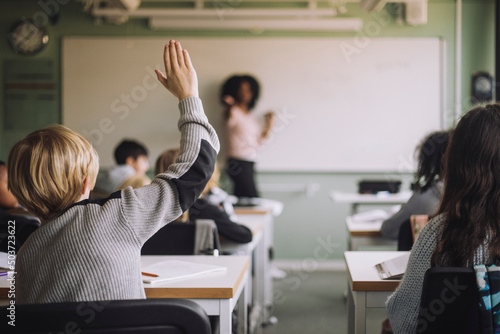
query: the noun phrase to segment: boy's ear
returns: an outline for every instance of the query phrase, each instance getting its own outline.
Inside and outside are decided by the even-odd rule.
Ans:
[[[126,158],[125,163],[126,165],[133,166],[136,161],[133,156],[130,156]]]
[[[81,195],[88,195],[92,189],[90,189],[90,178],[91,177],[87,176],[84,181]]]

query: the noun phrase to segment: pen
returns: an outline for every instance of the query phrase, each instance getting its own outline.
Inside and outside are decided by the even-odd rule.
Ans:
[[[5,276],[9,274],[9,271],[4,271],[6,272],[0,272],[0,276]]]
[[[159,277],[159,275],[145,272],[141,272],[142,275],[146,276],[155,277]]]

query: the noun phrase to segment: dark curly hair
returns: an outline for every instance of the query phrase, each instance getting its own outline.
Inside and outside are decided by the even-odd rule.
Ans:
[[[232,97],[238,103],[238,92],[243,82],[248,82],[250,86],[253,96],[248,106],[249,110],[253,109],[259,97],[260,93],[260,85],[258,81],[251,75],[246,74],[244,75],[234,75],[227,79],[224,83],[221,89],[220,94],[220,100],[223,105],[227,106],[226,102],[224,101],[224,97],[228,95]],[[226,112],[226,119],[228,115],[228,112]]]
[[[430,134],[420,143],[416,150],[418,151],[418,168],[415,177],[415,181],[413,184],[413,190],[416,191],[423,192],[430,188],[437,180],[441,179],[443,172],[443,159],[448,143],[450,133],[447,131],[438,131]]]

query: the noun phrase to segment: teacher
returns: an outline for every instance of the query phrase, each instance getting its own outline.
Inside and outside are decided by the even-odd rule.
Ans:
[[[274,121],[274,112],[269,112],[264,115],[264,125],[262,126],[252,112],[260,93],[260,87],[258,81],[253,77],[249,75],[235,75],[226,80],[222,87],[220,96],[224,109],[224,119],[227,143],[227,157],[226,171],[234,183],[234,195],[238,197],[260,197],[255,182],[255,175],[254,166],[258,151],[265,139],[268,138]]]

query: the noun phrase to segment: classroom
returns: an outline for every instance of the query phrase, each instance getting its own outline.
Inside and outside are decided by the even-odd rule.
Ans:
[[[235,255],[207,259],[206,265],[234,265],[240,272],[225,271],[227,281],[207,278],[207,284],[237,284],[230,299],[221,298],[217,307],[230,313],[212,312],[215,307],[202,297],[185,297],[199,302],[219,333],[381,333],[383,322],[388,316],[385,304],[400,280],[379,280],[374,266],[393,257],[398,248],[397,240],[381,237],[381,226],[356,225],[357,214],[393,214],[409,200],[418,162],[416,151],[423,138],[433,132],[453,129],[470,109],[497,99],[495,79],[500,73],[499,5],[493,0],[148,0],[6,0],[0,2],[0,26],[5,37],[0,46],[0,77],[4,80],[0,108],[0,161],[8,162],[12,147],[27,135],[50,124],[64,124],[90,141],[99,155],[99,173],[114,167],[114,149],[123,138],[138,140],[148,148],[147,178],[155,178],[155,161],[166,149],[179,147],[178,104],[176,97],[165,92],[155,70],[165,71],[162,47],[171,40],[179,41],[188,52],[198,78],[199,94],[206,116],[219,137],[221,150],[216,160],[221,173],[219,187],[239,198],[234,214],[252,230],[254,240],[246,246],[222,239],[222,250],[232,250]],[[238,196],[226,164],[230,143],[226,142],[223,109],[220,93],[224,81],[234,74],[256,76],[261,90],[254,109],[261,126],[267,127],[266,113],[273,112],[273,123],[269,126],[266,141],[256,154],[255,180],[260,196]],[[396,182],[397,190],[384,189],[377,195],[361,195],[361,181]],[[361,288],[370,275],[361,272],[358,285],[355,279],[358,262],[372,270],[380,284],[372,291]],[[32,21],[41,31],[27,34],[16,42],[15,26]],[[22,44],[39,32],[45,37],[39,50],[23,51]],[[0,282],[0,306],[8,303],[7,283]],[[161,289],[146,291],[147,300],[161,297]],[[245,206],[246,197],[263,198]],[[187,289],[179,279],[171,288]],[[143,265],[156,266],[152,259],[144,258]]]

